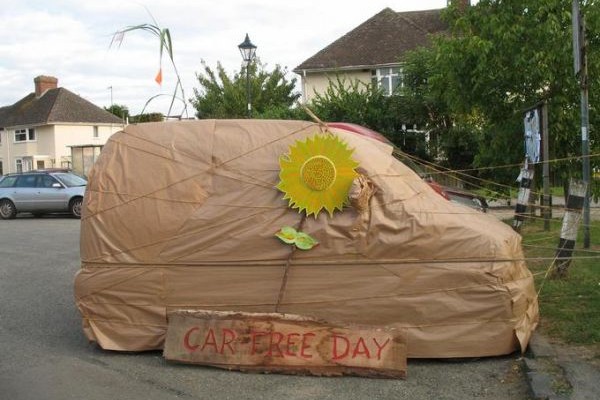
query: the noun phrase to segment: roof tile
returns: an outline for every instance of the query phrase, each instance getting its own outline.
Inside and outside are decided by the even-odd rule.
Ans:
[[[20,100],[11,106],[0,108],[0,127],[5,127],[27,125],[37,125],[59,123],[109,123],[118,124],[123,123],[119,118],[112,114],[64,88],[57,88],[46,91],[45,94],[38,98],[35,97],[35,93],[31,93]]]
[[[396,12],[389,8],[386,8],[312,56],[295,68],[294,72],[298,73],[303,70],[331,69],[364,66],[372,66],[398,63],[406,52],[428,44],[430,40],[430,35],[444,32],[448,29],[447,25],[441,18],[441,9],[405,12]]]

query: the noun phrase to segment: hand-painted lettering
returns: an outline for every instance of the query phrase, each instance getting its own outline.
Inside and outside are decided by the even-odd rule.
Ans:
[[[239,331],[231,327],[210,327],[192,326],[183,332],[181,345],[186,353],[198,355],[204,353],[212,358],[214,354],[227,358],[231,355],[240,356],[254,356],[285,359],[294,358],[324,360],[336,363],[359,363],[363,360],[375,360],[380,361],[386,359],[386,351],[394,346],[391,337],[360,334],[350,335],[342,331],[325,332],[317,331],[312,332],[300,329],[296,331],[275,330],[255,331]],[[328,351],[316,353],[314,349],[317,344],[327,346]]]
[[[353,360],[357,355],[365,355],[367,359],[370,359],[370,353],[368,348],[363,338],[361,337],[360,336],[354,348],[354,350],[352,356]]]
[[[300,337],[300,333],[289,333],[287,336],[286,350],[285,355],[291,357],[296,356],[297,342],[295,342],[293,338],[296,337]]]
[[[333,341],[332,360],[338,360],[346,357],[349,353],[350,347],[350,342],[345,336],[332,335]],[[340,350],[338,343],[342,342],[345,350]]]
[[[313,332],[309,332],[302,335],[302,342],[300,352],[300,356],[304,358],[312,358],[312,354],[306,354],[305,351],[306,350],[310,348],[310,345],[308,344],[310,336],[311,337],[317,336]]]
[[[280,348],[280,344],[284,337],[285,336],[281,333],[276,331],[273,331],[270,335],[270,340],[269,349],[267,353],[267,356],[273,356],[273,349],[276,349],[278,354],[277,357],[283,357],[283,353]],[[274,338],[277,337],[276,341]]]
[[[197,327],[193,327],[187,331],[184,337],[183,342],[184,347],[189,353],[193,353],[199,346],[200,345],[191,345],[190,342],[190,338],[191,334],[195,331],[197,331],[200,329]]]
[[[207,346],[211,346],[214,347],[214,351],[218,354],[218,349],[216,340],[214,332],[212,328],[209,328],[208,332],[205,338],[204,343],[201,348],[200,351],[204,351],[204,350]]]
[[[388,344],[390,342],[390,338],[387,338],[385,342],[381,345],[378,342],[376,338],[373,338],[373,342],[374,342],[377,348],[377,359],[380,360],[382,351]]]
[[[256,354],[257,350],[256,346],[257,342],[257,337],[269,335],[265,332],[260,332],[252,331],[251,334],[251,355],[252,355]]]
[[[223,354],[225,346],[227,346],[231,352],[231,354],[235,354],[235,350],[232,346],[233,341],[237,338],[235,332],[229,329],[223,327],[222,332],[222,338],[220,350],[220,354]]]

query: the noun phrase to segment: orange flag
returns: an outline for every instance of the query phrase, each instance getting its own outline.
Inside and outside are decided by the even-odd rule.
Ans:
[[[162,85],[162,68],[160,68],[155,78],[155,81],[158,83],[156,84]]]

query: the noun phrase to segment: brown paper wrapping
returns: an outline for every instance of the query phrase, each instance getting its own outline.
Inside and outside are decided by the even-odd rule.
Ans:
[[[254,312],[283,312],[353,324],[394,327],[406,331],[409,357],[461,357],[498,355],[525,349],[538,320],[537,298],[531,275],[524,262],[519,235],[494,217],[448,202],[429,187],[421,178],[391,155],[391,146],[342,129],[330,129],[355,149],[353,158],[360,163],[361,180],[357,187],[369,190],[367,203],[361,194],[360,208],[349,206],[329,217],[326,212],[305,219],[301,228],[321,243],[311,251],[296,251],[273,236],[283,226],[299,227],[302,216],[290,207],[277,189],[280,155],[286,153],[291,144],[321,131],[324,127],[305,121],[205,120],[132,125],[111,137],[89,176],[81,228],[82,267],[75,278],[75,296],[86,336],[106,349],[131,351],[161,349],[165,340],[167,310],[190,309]]]

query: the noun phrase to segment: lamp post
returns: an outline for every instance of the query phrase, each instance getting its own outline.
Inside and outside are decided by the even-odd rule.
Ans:
[[[247,101],[247,106],[248,118],[251,118],[252,112],[251,100],[250,83],[250,78],[249,73],[250,64],[255,56],[257,46],[254,45],[250,40],[248,34],[246,34],[245,39],[242,43],[238,45],[243,60],[247,63],[246,67],[246,71]]]

